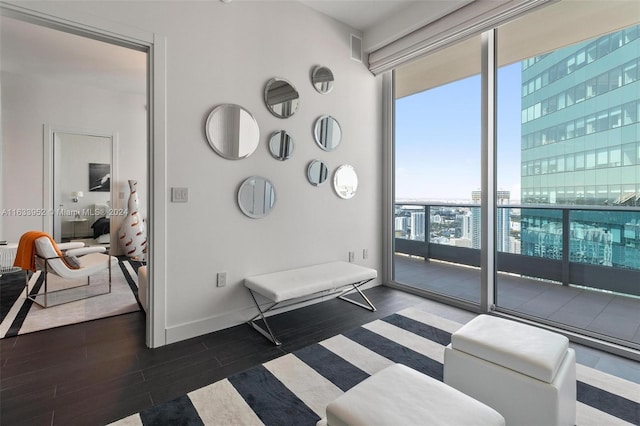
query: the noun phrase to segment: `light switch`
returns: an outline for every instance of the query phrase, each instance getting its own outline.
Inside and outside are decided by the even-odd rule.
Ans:
[[[171,201],[173,202],[180,203],[184,203],[188,202],[188,188],[178,187],[172,187],[171,190]]]

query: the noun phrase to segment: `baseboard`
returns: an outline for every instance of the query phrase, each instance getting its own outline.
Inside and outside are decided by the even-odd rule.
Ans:
[[[242,310],[229,313],[218,316],[209,317],[204,319],[192,322],[166,328],[165,333],[165,340],[166,344],[174,343],[213,332],[235,326],[247,321],[247,318],[251,318],[255,309],[247,309]]]

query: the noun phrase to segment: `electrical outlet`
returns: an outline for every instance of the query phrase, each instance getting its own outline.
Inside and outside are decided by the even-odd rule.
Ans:
[[[226,286],[226,282],[227,278],[226,276],[226,272],[219,272],[217,275],[217,287],[222,287]]]
[[[172,187],[171,190],[171,201],[174,202],[180,202],[184,203],[188,202],[188,188],[180,187]]]
[[[363,249],[362,255],[363,257],[363,259],[368,259],[368,249]]]
[[[350,251],[349,254],[349,262],[354,262],[355,258],[355,253],[354,251]]]

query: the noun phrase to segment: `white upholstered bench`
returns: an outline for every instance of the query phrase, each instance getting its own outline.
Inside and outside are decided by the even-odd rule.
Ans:
[[[528,425],[574,425],[576,412],[576,376],[575,353],[568,345],[568,339],[563,335],[525,324],[489,315],[479,315],[453,334],[444,354],[444,382],[495,409],[503,415],[507,424]]]
[[[417,426],[422,425],[461,425],[504,426],[505,421],[502,415],[490,407],[437,380],[401,364],[394,364],[371,376],[347,391],[329,404],[326,409],[326,418],[319,421],[316,426],[379,425]]]
[[[341,261],[327,263],[248,277],[244,279],[244,284],[248,289],[258,310],[258,314],[248,321],[251,326],[276,345],[281,344],[275,337],[265,318],[265,314],[277,306],[281,308],[328,295],[338,293],[338,298],[375,312],[375,307],[361,291],[359,287],[378,277],[375,269]],[[256,292],[273,303],[266,309],[262,310],[255,296]],[[366,304],[355,301],[343,296],[354,291],[359,293]],[[258,318],[262,319],[265,329],[255,323]]]

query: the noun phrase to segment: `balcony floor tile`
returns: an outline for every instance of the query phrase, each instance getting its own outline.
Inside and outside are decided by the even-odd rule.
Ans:
[[[614,296],[608,293],[598,293],[591,291],[583,290],[560,310],[549,316],[548,319],[556,322],[563,323],[580,328],[586,328],[593,320],[594,316],[604,311],[607,306],[612,300]]]
[[[640,345],[640,298],[629,297],[568,286],[506,274],[499,274],[497,281],[498,294],[497,303],[499,307],[520,312],[545,320],[567,325],[587,331],[602,334]],[[395,255],[395,270],[396,282],[420,289],[479,303],[480,293],[480,269],[443,262],[402,255]]]

